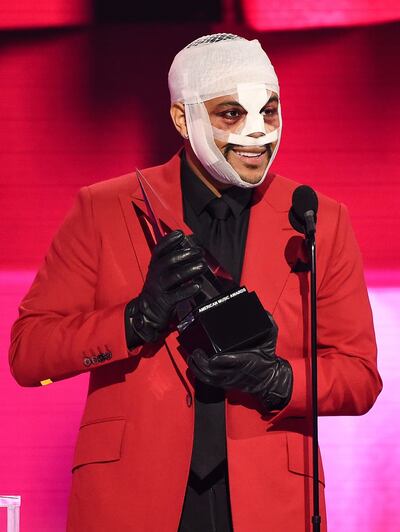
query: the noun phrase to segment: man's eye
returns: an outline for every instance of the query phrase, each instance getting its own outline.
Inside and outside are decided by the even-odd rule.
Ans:
[[[273,107],[269,108],[265,108],[261,113],[265,116],[268,117],[272,117],[277,115],[277,108]]]
[[[242,116],[243,112],[242,112],[239,110],[227,110],[229,111],[225,111],[220,115],[224,118],[232,120],[232,119],[236,119]]]

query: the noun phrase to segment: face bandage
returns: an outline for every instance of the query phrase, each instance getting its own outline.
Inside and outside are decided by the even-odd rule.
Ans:
[[[199,39],[178,53],[173,62],[169,74],[169,84],[171,95],[171,102],[184,102],[187,128],[192,149],[206,170],[218,181],[243,187],[252,187],[260,185],[265,178],[275,156],[280,142],[282,120],[279,101],[278,103],[278,127],[270,125],[264,117],[263,110],[273,93],[279,97],[279,87],[277,77],[269,60],[258,41],[250,41],[228,34],[217,34]],[[214,139],[231,145],[247,147],[262,146],[275,143],[269,162],[259,182],[255,184],[245,182],[227,161],[216,145]],[[219,129],[212,126],[204,102],[217,97],[230,95],[244,108],[245,116],[237,128]]]
[[[262,111],[272,94],[272,92],[267,90],[263,84],[244,83],[238,85],[236,99],[247,113],[245,119],[245,121],[240,130],[234,133],[216,128],[212,127],[214,138],[232,144],[237,144],[243,146],[261,146],[278,141],[278,128],[274,127],[268,128],[265,123]],[[256,133],[262,133],[261,137],[250,137],[250,135]]]

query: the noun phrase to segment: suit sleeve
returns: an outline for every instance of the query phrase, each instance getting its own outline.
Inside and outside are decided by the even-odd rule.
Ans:
[[[336,231],[328,264],[319,285],[317,296],[317,331],[318,403],[319,415],[360,415],[365,413],[371,408],[382,388],[382,383],[377,369],[375,337],[371,310],[364,278],[360,252],[349,219],[347,209],[341,204]],[[293,372],[293,392],[289,404],[273,418],[273,423],[284,417],[303,417],[311,414],[311,379],[310,358],[289,359]]]
[[[102,309],[96,309],[96,294],[97,274],[101,239],[95,228],[90,190],[86,187],[81,190],[72,210],[68,215],[52,243],[44,262],[27,294],[20,305],[19,316],[12,329],[9,359],[12,374],[21,386],[35,386],[48,379],[54,381],[69,377],[105,364],[129,357],[139,352],[139,348],[129,351],[126,345],[124,321],[125,303]]]

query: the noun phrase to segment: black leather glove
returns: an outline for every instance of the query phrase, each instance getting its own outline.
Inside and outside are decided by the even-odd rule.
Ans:
[[[289,403],[292,391],[293,379],[292,369],[289,362],[277,356],[275,351],[278,329],[271,315],[270,316],[273,324],[265,341],[260,346],[236,351],[219,353],[210,357],[201,349],[196,349],[188,359],[188,365],[196,378],[209,385],[226,389],[237,389],[255,395],[264,407],[269,411],[281,409]]]
[[[129,348],[145,343],[155,342],[168,330],[173,312],[177,303],[193,296],[200,290],[199,276],[206,271],[207,267],[203,259],[203,251],[199,248],[185,246],[185,236],[182,231],[173,231],[161,239],[153,250],[145,282],[140,295],[129,303],[126,308],[125,315],[127,344]]]

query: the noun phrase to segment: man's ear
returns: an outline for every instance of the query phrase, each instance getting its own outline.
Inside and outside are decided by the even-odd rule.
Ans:
[[[171,106],[170,111],[171,117],[175,127],[179,133],[184,139],[188,139],[188,134],[187,130],[185,113],[184,104],[180,102],[176,102]]]

